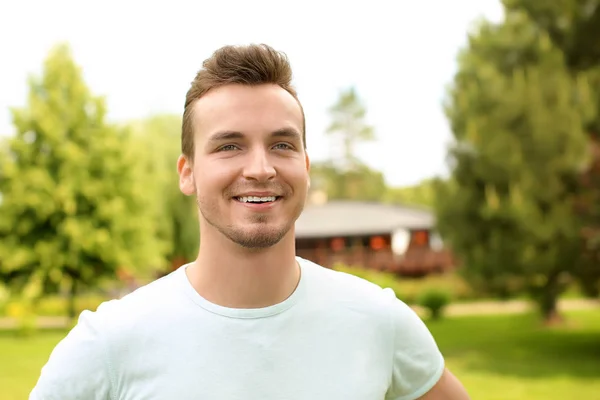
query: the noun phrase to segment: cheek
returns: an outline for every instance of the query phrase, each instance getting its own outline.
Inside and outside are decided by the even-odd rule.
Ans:
[[[205,197],[209,195],[212,196],[217,195],[227,190],[236,179],[236,174],[231,171],[233,170],[224,165],[220,165],[218,164],[209,164],[197,165],[194,172],[195,178],[195,184],[196,190],[199,195],[201,194]]]
[[[298,165],[294,165],[293,167],[289,166],[280,170],[282,177],[291,185],[295,187],[295,190],[307,190],[309,182],[309,175],[304,163],[298,163]]]

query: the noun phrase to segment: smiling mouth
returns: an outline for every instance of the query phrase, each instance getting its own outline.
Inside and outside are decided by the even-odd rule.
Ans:
[[[251,203],[258,204],[274,202],[280,199],[282,197],[280,196],[267,196],[263,197],[251,196],[244,196],[242,197],[235,197],[236,200],[243,203]]]

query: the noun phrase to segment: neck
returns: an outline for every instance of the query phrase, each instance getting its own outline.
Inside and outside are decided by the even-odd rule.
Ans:
[[[188,268],[187,275],[192,285],[201,296],[212,303],[225,307],[236,308],[261,308],[280,303],[290,296],[296,288],[300,278],[300,270],[295,258],[295,246],[293,228],[280,242],[270,248],[257,250],[247,249],[235,244],[218,232],[213,231],[209,233],[203,229],[198,257],[193,265]]]

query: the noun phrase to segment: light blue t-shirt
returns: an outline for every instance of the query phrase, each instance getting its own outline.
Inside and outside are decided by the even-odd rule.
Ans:
[[[301,281],[294,293],[282,303],[259,309],[235,309],[222,307],[206,301],[193,289],[185,273],[186,266],[120,299],[103,303],[96,312],[83,311],[76,327],[55,347],[29,400],[132,400],[136,399],[187,400],[322,400],[413,400],[425,394],[440,378],[444,369],[444,360],[431,334],[416,314],[395,296],[393,292],[356,277],[324,268],[298,257],[301,268]]]

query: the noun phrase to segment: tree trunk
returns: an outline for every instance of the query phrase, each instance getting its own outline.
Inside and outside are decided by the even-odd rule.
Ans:
[[[559,324],[562,322],[562,318],[559,312],[558,307],[558,301],[557,297],[550,294],[544,294],[539,304],[544,322],[545,325],[550,326]]]
[[[70,319],[74,319],[76,316],[76,304],[75,304],[77,293],[78,288],[77,285],[77,280],[73,277],[71,281],[71,286],[68,299],[68,315]]]
[[[547,283],[543,288],[538,299],[538,303],[545,325],[549,326],[559,324],[563,321],[558,309],[558,300],[560,292],[560,286],[557,275],[553,274],[548,279]]]

